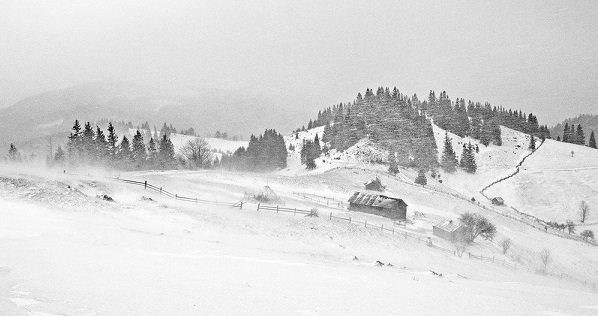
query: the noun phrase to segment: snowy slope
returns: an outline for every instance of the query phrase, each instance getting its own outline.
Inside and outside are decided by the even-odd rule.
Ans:
[[[312,315],[365,314],[390,315],[401,311],[411,315],[460,315],[464,312],[480,315],[533,315],[573,313],[577,315],[592,315],[596,310],[597,295],[576,283],[528,272],[539,267],[534,251],[549,246],[555,255],[550,271],[582,275],[589,281],[594,281],[598,252],[579,243],[544,234],[497,215],[489,214],[502,236],[509,236],[514,242],[513,253],[504,258],[496,244],[486,241],[476,243],[468,250],[516,263],[519,268],[514,271],[496,264],[456,257],[412,240],[344,222],[263,212],[248,206],[242,210],[228,207],[200,205],[167,199],[142,187],[68,174],[13,175],[14,171],[2,171],[10,179],[21,177],[23,181],[2,180],[0,191],[0,285],[0,311],[14,315],[111,315],[125,313],[132,315],[177,314],[241,315],[269,314]],[[391,227],[392,223],[381,217],[332,208],[292,195],[294,191],[312,192],[342,198],[374,175],[374,170],[342,168],[328,172],[295,176],[209,171],[133,172],[121,174],[123,178],[144,179],[175,192],[227,202],[242,197],[244,192],[258,189],[266,183],[279,195],[287,206],[308,207],[319,205],[322,215],[328,212]],[[395,177],[380,175],[391,193],[406,198],[413,223],[402,229],[424,236],[431,236],[431,226],[437,217],[455,217],[463,211],[485,212],[468,201],[400,181]],[[56,204],[45,206],[41,195],[33,194],[29,180],[55,193]],[[116,199],[114,203],[99,201],[93,195],[97,193],[107,193]],[[78,197],[72,206],[59,208],[60,201],[74,194]],[[375,267],[375,260],[392,263],[393,267]],[[427,218],[413,219],[414,210],[425,213]],[[432,276],[429,270],[443,273],[443,277]]]
[[[548,221],[555,221],[564,222],[568,219],[578,222],[579,203],[583,200],[589,204],[590,214],[587,223],[598,223],[598,150],[586,147],[550,140],[546,140],[544,144],[523,163],[520,173],[509,180],[492,187],[488,192],[492,195],[499,195],[504,197],[508,205],[513,206],[522,211],[536,216]]]
[[[449,132],[448,134],[452,141],[453,148],[457,155],[460,160],[463,144],[471,143],[479,146],[479,153],[474,154],[478,168],[475,174],[470,174],[458,169],[456,173],[452,174],[448,174],[441,171],[441,177],[445,185],[477,199],[483,199],[478,193],[481,189],[493,181],[514,172],[516,166],[523,157],[531,152],[528,148],[530,140],[530,136],[526,134],[501,126],[501,132],[503,143],[502,147],[491,144],[487,147],[479,143],[478,140],[468,137],[462,138]],[[445,130],[433,124],[434,133],[437,145],[439,155],[438,159],[440,163],[444,146],[445,136]]]

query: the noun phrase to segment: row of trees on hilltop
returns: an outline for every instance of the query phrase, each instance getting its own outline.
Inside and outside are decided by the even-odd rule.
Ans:
[[[375,95],[369,88],[363,97],[360,93],[354,103],[340,104],[319,114],[320,118],[316,122],[316,126],[325,123],[323,141],[330,144],[330,149],[345,150],[354,145],[362,138],[367,136],[374,142],[390,152],[396,153],[396,161],[398,165],[417,167],[423,169],[430,169],[438,166],[437,155],[437,150],[432,127],[430,120],[421,112],[417,109],[419,103],[414,105],[410,99],[402,95],[395,89],[392,94],[382,93]]]
[[[251,135],[247,148],[241,147],[230,156],[224,155],[221,160],[222,167],[235,170],[260,171],[268,171],[287,167],[287,159],[288,153],[283,136],[274,129],[267,129],[263,135],[257,136]]]
[[[567,122],[564,127],[563,136],[561,140],[560,136],[556,138],[558,141],[562,141],[567,143],[571,143],[586,146],[586,139],[584,131],[582,125],[578,123],[577,128],[574,123],[570,126]],[[588,145],[590,147],[596,149],[597,147],[594,131],[592,131],[589,138]]]
[[[366,89],[365,95],[358,94],[357,98],[351,103],[341,103],[320,111],[316,119],[309,122],[308,129],[325,125],[325,133],[322,140],[338,150],[344,150],[353,145],[361,138],[367,136],[389,151],[397,153],[395,160],[399,165],[420,167],[428,169],[438,165],[434,154],[437,150],[434,140],[430,119],[440,127],[461,137],[468,136],[478,140],[484,145],[502,145],[501,125],[532,135],[541,139],[551,138],[546,125],[540,125],[536,116],[532,113],[527,114],[520,110],[513,110],[472,101],[466,101],[462,98],[451,100],[444,90],[437,98],[435,91],[430,91],[427,100],[420,101],[416,94],[410,97],[401,93],[396,87],[392,90],[380,86],[375,93],[372,89]]]
[[[93,128],[88,121],[82,128],[78,120],[75,120],[67,144],[66,152],[59,146],[53,158],[53,164],[61,164],[67,162],[71,165],[83,164],[100,165],[126,169],[133,168],[137,169],[158,168],[174,168],[177,164],[174,146],[166,134],[159,140],[150,139],[146,146],[143,136],[138,129],[131,141],[124,135],[120,141],[113,125],[109,123],[105,133],[100,127]]]

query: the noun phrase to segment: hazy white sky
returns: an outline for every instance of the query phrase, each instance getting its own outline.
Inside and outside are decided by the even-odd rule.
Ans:
[[[91,81],[108,80],[130,81],[153,85],[219,87],[266,95],[284,107],[299,106],[315,108],[353,99],[357,92],[369,87],[396,86],[404,92],[426,95],[428,90],[446,90],[452,98],[461,97],[503,105],[537,113],[541,122],[552,123],[565,116],[598,112],[598,104],[592,99],[598,83],[598,1],[280,1],[156,1],[138,0],[48,1],[0,0],[0,106],[7,106],[31,94]]]

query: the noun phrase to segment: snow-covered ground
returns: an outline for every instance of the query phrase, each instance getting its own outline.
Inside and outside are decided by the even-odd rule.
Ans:
[[[242,209],[223,206],[210,206],[171,200],[143,188],[94,177],[48,172],[43,173],[12,169],[3,171],[0,188],[0,310],[8,315],[190,315],[269,314],[302,315],[372,314],[453,315],[471,314],[484,315],[596,315],[598,296],[580,283],[535,273],[540,265],[536,252],[545,247],[551,249],[554,260],[548,268],[552,274],[564,273],[591,282],[598,282],[598,251],[581,243],[545,234],[493,213],[485,214],[498,226],[499,234],[495,242],[479,241],[467,250],[517,265],[515,271],[497,264],[447,254],[410,239],[327,218],[328,213],[406,231],[424,237],[431,236],[431,225],[441,218],[456,218],[462,211],[487,212],[470,202],[452,195],[413,185],[395,177],[379,174],[389,193],[405,199],[412,224],[402,228],[381,217],[353,212],[317,201],[308,200],[292,192],[313,193],[345,200],[351,192],[376,175],[379,171],[356,168],[342,168],[296,176],[208,171],[133,172],[119,174],[123,178],[145,180],[180,194],[213,200],[234,202],[243,198],[245,192],[255,192],[267,184],[281,197],[281,203],[289,207],[320,208],[320,217],[315,218],[256,211],[255,204],[248,204]],[[496,243],[506,236],[513,240],[513,250],[504,257]],[[96,194],[108,194],[116,200],[108,202],[96,198]],[[451,245],[433,237],[433,243],[446,247]],[[424,212],[426,218],[413,218],[414,211]],[[373,265],[376,260],[394,265],[381,267]],[[434,276],[429,270],[442,273],[443,277]]]
[[[547,139],[540,148],[524,162],[518,175],[491,188],[488,192],[493,196],[503,196],[507,204],[528,213],[548,221],[564,222],[569,219],[579,223],[579,205],[581,201],[586,201],[590,208],[589,216],[586,220],[587,223],[598,223],[598,150],[587,147],[570,144]]]

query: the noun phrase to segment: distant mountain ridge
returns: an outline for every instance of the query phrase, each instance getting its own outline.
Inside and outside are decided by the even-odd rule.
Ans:
[[[250,134],[262,132],[266,128],[274,128],[284,131],[289,131],[296,125],[297,117],[304,118],[310,117],[308,111],[281,109],[271,101],[234,91],[215,89],[202,89],[178,91],[168,91],[130,83],[96,82],[48,92],[26,98],[9,107],[0,110],[0,148],[4,148],[11,142],[25,146],[39,147],[49,135],[66,136],[76,118],[82,121],[93,121],[105,118],[121,121],[131,121],[135,125],[146,121],[159,128],[163,122],[169,122],[180,128],[193,127],[200,135],[218,130],[227,132],[231,135],[240,135],[248,139]]]
[[[557,139],[558,135],[562,140],[565,124],[573,125],[572,124],[578,125],[581,124],[582,128],[583,128],[586,140],[586,144],[589,139],[590,133],[593,131],[598,134],[598,115],[594,114],[583,114],[576,117],[566,119],[554,126],[550,128],[550,134],[553,139]]]

